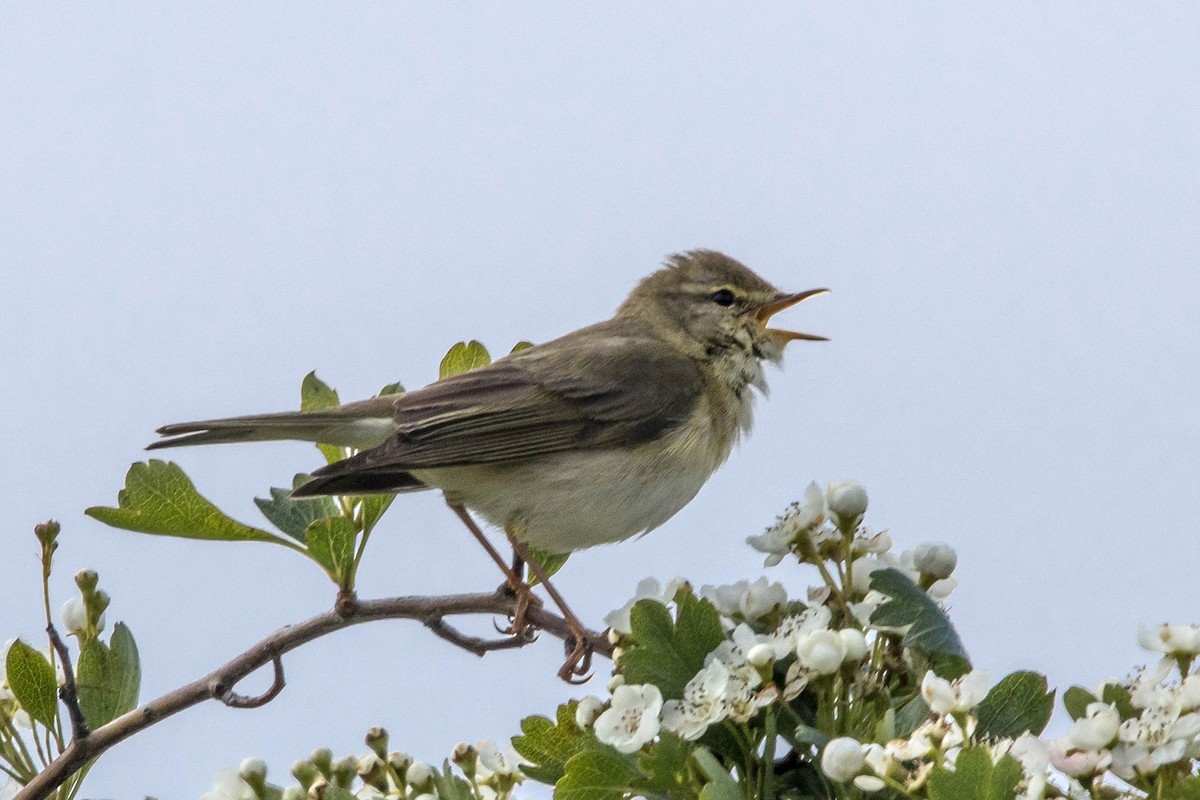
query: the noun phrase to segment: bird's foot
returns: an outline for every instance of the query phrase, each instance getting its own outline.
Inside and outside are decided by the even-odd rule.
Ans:
[[[527,585],[521,584],[520,589],[515,588],[510,582],[504,582],[497,590],[498,594],[516,600],[514,611],[508,618],[508,625],[504,627],[496,625],[497,631],[505,635],[517,637],[532,642],[537,638],[537,627],[525,620],[530,607],[542,607],[542,602]]]
[[[558,672],[558,677],[570,684],[577,685],[587,682],[592,676],[591,671],[591,664],[594,647],[589,633],[581,627],[571,625],[571,633],[564,641],[564,645],[567,656],[566,660]]]

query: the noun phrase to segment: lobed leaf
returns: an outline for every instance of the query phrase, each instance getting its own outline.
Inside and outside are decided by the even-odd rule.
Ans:
[[[337,407],[341,405],[338,393],[316,376],[315,371],[307,374],[302,381],[301,388],[301,411],[314,411]],[[317,443],[316,447],[323,455],[328,463],[334,463],[344,459],[349,455],[349,451],[343,447]]]
[[[702,747],[694,750],[693,757],[707,781],[700,792],[700,800],[744,800],[742,793],[737,783],[710,752]]]
[[[473,800],[474,796],[471,786],[465,779],[455,774],[448,760],[444,760],[440,774],[435,770],[433,774],[433,780],[438,800]]]
[[[632,646],[621,657],[619,666],[627,682],[631,684],[651,683],[659,687],[665,700],[680,698],[687,683],[703,668],[706,656],[720,644],[724,637],[718,612],[709,601],[686,593],[677,605],[677,618],[673,623],[667,607],[653,600],[640,600],[631,611]]]
[[[611,750],[585,750],[568,759],[563,777],[556,784],[553,796],[556,800],[622,800],[628,793],[629,785],[636,774],[628,759],[615,751]]]
[[[320,564],[339,586],[345,586],[352,569],[357,532],[352,521],[344,517],[338,516],[317,520],[310,524],[305,535],[308,552],[315,561]]]
[[[5,665],[10,690],[17,701],[30,717],[48,727],[52,727],[57,714],[57,678],[54,669],[44,654],[17,638],[9,648]]]
[[[657,742],[638,757],[638,768],[644,777],[636,782],[636,787],[639,793],[665,794],[676,800],[688,800],[697,796],[691,782],[688,778],[688,764],[694,745],[678,736],[664,730],[660,734]]]
[[[486,348],[479,342],[475,340],[467,342],[459,342],[452,346],[441,361],[439,369],[439,380],[480,367],[491,363],[491,358]]]
[[[556,784],[565,774],[566,764],[572,757],[585,750],[608,748],[579,726],[575,720],[576,701],[558,706],[555,722],[543,716],[527,716],[521,723],[522,734],[512,737],[512,744],[517,753],[530,763],[521,766],[522,771],[532,779],[551,785]]]
[[[194,484],[177,464],[156,459],[133,464],[127,473],[125,488],[118,493],[118,508],[93,506],[84,512],[89,516],[112,527],[152,534],[215,541],[258,541],[287,544],[287,540],[263,530],[246,525],[229,517],[196,491]]]
[[[1007,676],[993,687],[976,710],[977,724],[975,735],[979,737],[1016,738],[1027,731],[1039,736],[1051,718],[1056,692],[1047,690],[1047,681],[1044,675],[1027,671],[1018,671]]]
[[[989,752],[984,748],[970,748],[958,754],[953,771],[938,767],[930,774],[928,800],[1012,800],[1022,773],[1020,763],[1010,755],[1006,755],[993,765]]]
[[[291,498],[291,490],[273,487],[269,489],[270,499],[254,498],[255,504],[267,519],[277,528],[301,544],[305,543],[307,529],[311,523],[317,520],[341,515],[339,509],[331,497],[325,496],[295,499]],[[304,483],[311,477],[305,474],[298,474],[293,481],[293,489]]]
[[[929,595],[900,571],[891,568],[875,571],[870,578],[870,587],[890,597],[876,609],[871,616],[871,624],[891,627],[908,627],[901,643],[906,647],[921,651],[930,655],[933,669],[942,677],[953,678],[970,671],[969,658],[955,630],[943,611]]]

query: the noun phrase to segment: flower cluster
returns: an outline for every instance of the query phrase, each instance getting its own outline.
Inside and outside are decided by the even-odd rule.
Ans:
[[[365,800],[437,800],[442,797],[469,798],[476,800],[506,800],[525,778],[520,768],[523,761],[511,748],[502,752],[492,740],[457,744],[451,759],[458,771],[452,771],[448,761],[441,770],[427,763],[415,760],[406,753],[388,750],[388,735],[385,729],[375,727],[364,737],[369,751],[361,756],[350,755],[336,760],[328,748],[318,748],[309,757],[294,764],[290,773],[299,784],[285,788],[268,783],[266,763],[256,758],[245,759],[237,771],[227,770],[215,775],[213,788],[200,800],[324,800],[346,798]]]

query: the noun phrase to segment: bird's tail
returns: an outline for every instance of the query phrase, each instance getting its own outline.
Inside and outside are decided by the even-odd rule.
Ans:
[[[393,418],[396,395],[388,395],[333,408],[309,411],[275,413],[171,424],[156,430],[163,438],[148,445],[147,450],[206,444],[293,440],[364,449],[378,446],[396,431]]]

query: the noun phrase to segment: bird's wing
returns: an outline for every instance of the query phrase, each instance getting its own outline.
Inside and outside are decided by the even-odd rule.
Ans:
[[[570,336],[443,380],[397,399],[395,413],[396,431],[384,444],[314,473],[314,478],[468,465],[522,459],[569,449],[612,447],[650,441],[688,418],[701,393],[702,381],[698,363],[672,355],[656,355],[655,340],[615,334],[598,338]]]

